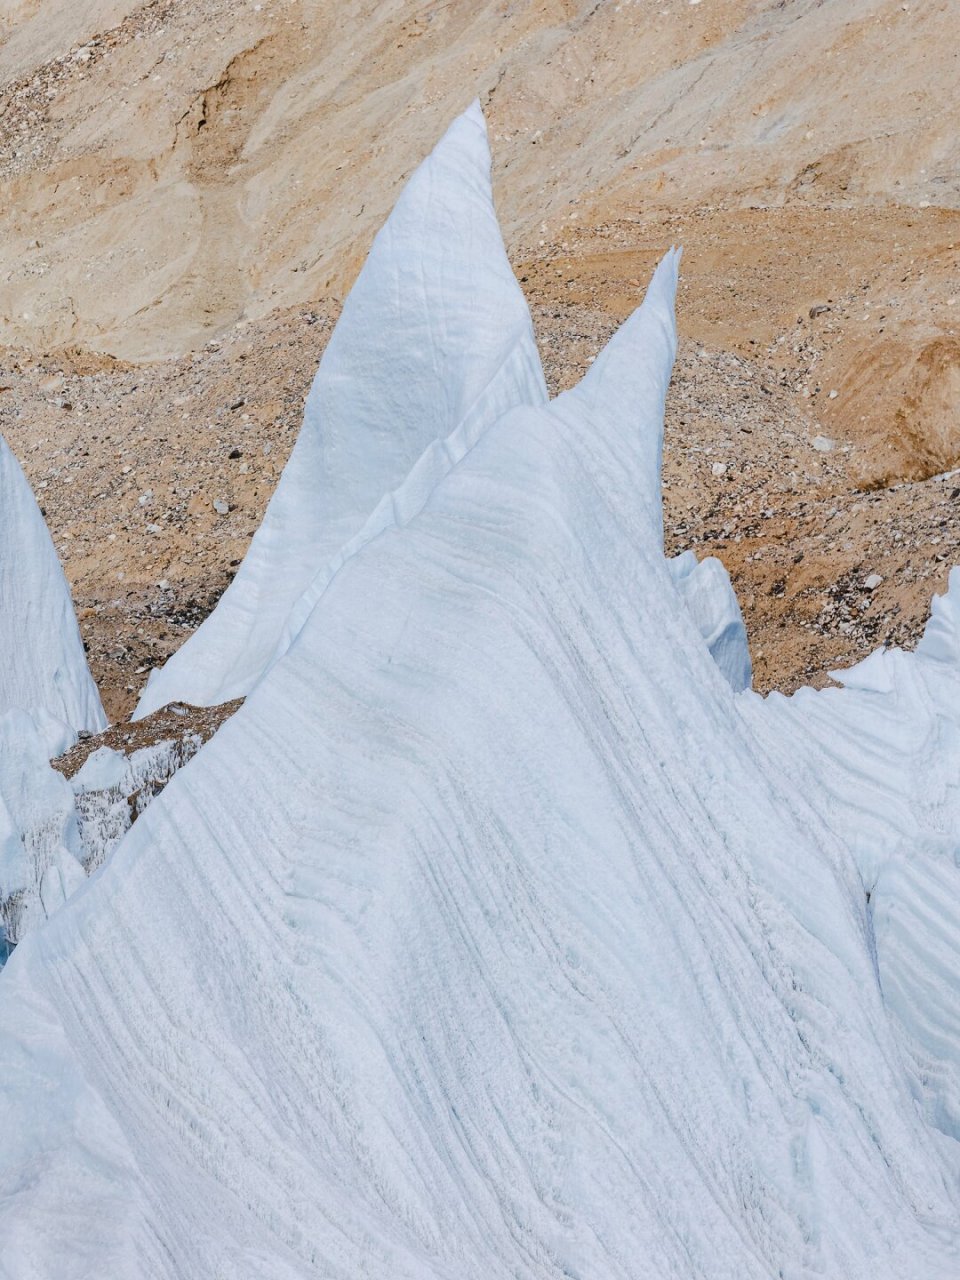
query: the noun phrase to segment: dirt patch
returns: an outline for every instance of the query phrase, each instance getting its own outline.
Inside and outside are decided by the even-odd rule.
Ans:
[[[68,752],[52,761],[52,766],[68,778],[74,777],[92,753],[105,746],[130,757],[135,751],[169,741],[181,742],[191,736],[205,743],[241,705],[243,700],[239,699],[216,707],[200,708],[181,703],[172,703],[142,720],[114,725],[103,732],[81,740]]]

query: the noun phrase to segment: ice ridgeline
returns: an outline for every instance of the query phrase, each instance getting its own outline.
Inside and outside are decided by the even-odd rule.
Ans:
[[[7,946],[57,908],[84,878],[72,796],[67,782],[49,767],[49,759],[72,746],[80,730],[99,731],[107,722],[85,656],[68,587],[42,515],[23,472],[5,442],[0,437],[0,966],[6,958]]]
[[[483,121],[476,107],[456,123],[412,181],[377,243],[317,379],[303,435],[234,589],[195,640],[196,664],[168,664],[151,695],[199,700],[252,689],[245,704],[131,828],[104,869],[19,947],[0,979],[0,1268],[5,1277],[442,1278],[955,1278],[960,1264],[958,1022],[959,582],[955,575],[916,654],[879,653],[843,676],[846,688],[762,699],[751,692],[735,601],[718,570],[664,560],[659,493],[662,411],[675,345],[676,253],[661,262],[644,300],[576,388],[547,403],[523,300],[507,269],[491,203]]]
[[[0,437],[0,967],[13,946],[46,921],[109,856],[138,813],[175,770],[200,744],[188,736],[135,751],[129,757],[103,746],[69,782],[49,762],[75,744],[79,733],[105,729],[106,719],[87,664],[68,587],[47,528],[23,472],[4,441]]]

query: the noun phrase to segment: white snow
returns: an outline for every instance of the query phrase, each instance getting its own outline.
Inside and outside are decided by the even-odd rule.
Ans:
[[[242,680],[259,680],[243,707],[140,817],[104,868],[15,952],[0,978],[0,1237],[5,1278],[160,1277],[584,1280],[955,1277],[960,1269],[955,1018],[958,764],[955,600],[950,592],[917,655],[880,653],[845,675],[846,688],[764,700],[743,688],[750,673],[725,575],[663,556],[659,474],[663,407],[675,346],[676,253],[660,263],[641,309],[621,328],[578,387],[546,405],[525,359],[490,360],[486,309],[462,306],[494,289],[480,248],[461,270],[454,258],[425,296],[464,326],[429,394],[443,399],[407,460],[462,421],[486,370],[505,380],[462,452],[410,490],[416,499],[375,536],[362,537],[373,411],[358,414],[357,457],[340,459],[337,482],[360,472],[328,535],[300,518],[332,483],[317,424],[250,563],[248,590],[269,564],[280,584]],[[382,488],[404,495],[399,454],[420,432],[424,399],[379,378],[379,312],[370,299],[369,332],[339,339],[337,392],[353,407],[384,396]],[[451,217],[470,217],[454,194],[479,135],[475,110],[446,135]],[[230,640],[223,634],[197,668],[212,689],[230,689]],[[270,665],[292,605],[316,581],[285,653]],[[388,305],[380,336],[401,340]],[[500,241],[489,270],[501,281]]]

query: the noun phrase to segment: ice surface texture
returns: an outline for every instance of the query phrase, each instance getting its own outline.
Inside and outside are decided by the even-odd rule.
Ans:
[[[52,718],[74,730],[98,731],[106,727],[106,719],[86,661],[69,589],[42,515],[23,472],[6,443],[0,437],[0,714],[14,708],[30,712],[46,732]]]
[[[247,694],[289,638],[284,629],[291,611],[319,574],[328,581],[340,550],[367,526],[366,537],[410,513],[396,509],[393,493],[420,458],[417,474],[406,480],[406,503],[414,506],[474,441],[482,428],[519,403],[545,403],[546,391],[527,306],[509,264],[494,211],[490,181],[490,159],[483,117],[477,104],[455,122],[427,160],[412,177],[375,242],[328,345],[307,400],[303,428],[263,520],[238,573],[211,616],[151,680],[136,709],[138,718],[175,699],[208,706]],[[321,585],[294,626],[298,630]]]
[[[84,880],[80,837],[71,787],[67,780],[50,766],[46,743],[29,712],[13,709],[0,717],[0,923],[8,940],[15,944],[52,914]]]
[[[107,722],[86,660],[69,589],[39,507],[15,457],[0,436],[0,928],[4,934],[0,964],[6,957],[7,943],[17,943],[27,931],[43,922],[85,878],[79,857],[79,838],[70,786],[49,766],[49,759],[75,743],[78,729],[103,730]]]
[[[340,1280],[850,1279],[956,1276],[958,1255],[957,1145],[916,1076],[919,1054],[955,1064],[956,1041],[941,999],[955,956],[938,940],[928,971],[937,977],[935,1001],[919,978],[928,959],[880,921],[850,837],[858,795],[907,756],[928,831],[951,820],[957,740],[943,732],[937,778],[920,778],[935,720],[904,660],[904,686],[838,690],[849,746],[807,726],[829,699],[767,702],[730,686],[744,682],[743,657],[723,671],[706,642],[730,619],[724,593],[698,592],[694,608],[662,552],[659,479],[663,407],[675,346],[676,253],[661,262],[641,306],[594,364],[582,384],[548,405],[525,360],[492,362],[505,384],[468,445],[375,535],[285,578],[270,654],[283,651],[281,615],[313,583],[312,604],[291,642],[244,704],[122,839],[112,861],[17,950],[0,979],[0,1246],[5,1277],[337,1277]],[[463,420],[478,397],[475,361],[490,369],[482,298],[487,266],[481,254],[466,273],[450,267],[429,290],[444,315],[470,290],[462,325],[437,332],[443,400],[424,447]],[[381,434],[411,437],[423,406],[339,344],[340,393],[368,416],[356,416],[363,487],[381,391],[399,399]],[[450,228],[490,207],[475,110],[443,142]],[[333,482],[295,467],[282,504]],[[906,818],[897,798],[875,829],[886,837]],[[933,878],[909,892],[919,918],[931,900]],[[250,573],[282,531],[274,512]],[[323,456],[321,418],[300,456]],[[529,321],[510,303],[511,325],[525,343]],[[420,335],[389,329],[394,344],[419,346]],[[378,239],[380,271],[400,270]],[[945,844],[931,856],[941,873],[952,861]],[[368,403],[356,384],[372,377],[378,394]],[[477,306],[482,337],[474,345],[468,320]],[[883,966],[900,976],[891,1003]]]

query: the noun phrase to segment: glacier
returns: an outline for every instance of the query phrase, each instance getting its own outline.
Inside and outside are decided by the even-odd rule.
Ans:
[[[322,413],[312,410],[247,567],[211,618],[196,681],[209,691],[250,687],[245,703],[127,831],[109,861],[16,950],[0,977],[0,1274],[6,1278],[154,1277],[586,1280],[955,1277],[960,1269],[957,989],[958,574],[915,653],[880,652],[840,677],[844,687],[766,699],[751,691],[743,622],[722,568],[664,557],[660,486],[663,410],[675,349],[676,251],[662,259],[639,306],[575,388],[547,403],[522,298],[504,274],[479,111],[471,108],[407,187],[416,194],[443,160],[444,237],[382,231],[359,284],[366,324],[345,318]],[[432,335],[396,322],[405,260],[415,250],[424,303],[446,318]],[[147,690],[186,696],[187,663],[166,666]],[[431,375],[383,384],[379,369],[408,370],[426,353]],[[326,425],[357,454],[323,462]],[[493,295],[504,309],[502,348],[490,345]],[[330,496],[356,465],[356,489]],[[247,640],[235,653],[231,617]]]

